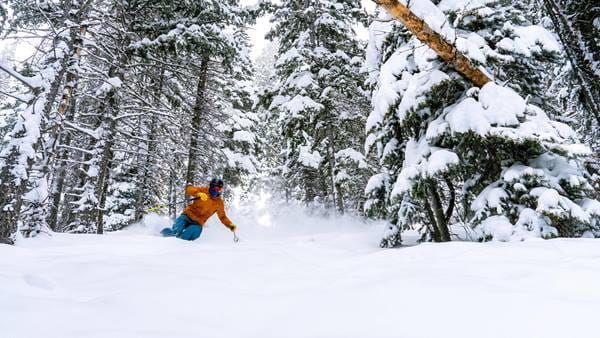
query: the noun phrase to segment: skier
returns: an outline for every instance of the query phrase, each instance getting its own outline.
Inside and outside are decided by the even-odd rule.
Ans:
[[[213,178],[208,187],[204,186],[187,186],[185,191],[187,196],[193,197],[193,203],[186,207],[183,212],[176,220],[172,227],[163,229],[160,233],[166,237],[175,236],[182,239],[192,241],[200,237],[203,227],[208,218],[216,212],[221,222],[234,233],[237,228],[226,215],[224,209],[224,203],[221,197],[223,189],[223,182],[221,179]]]

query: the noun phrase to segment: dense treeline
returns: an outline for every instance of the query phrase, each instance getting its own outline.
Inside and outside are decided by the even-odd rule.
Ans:
[[[239,1],[49,0],[8,0],[0,5],[0,27],[5,44],[25,35],[40,42],[32,56],[22,63],[11,62],[8,53],[0,63],[0,241],[13,242],[18,231],[26,237],[45,231],[98,232],[115,230],[140,220],[149,209],[160,208],[174,217],[184,205],[183,186],[204,183],[211,176],[223,176],[228,185],[248,191],[262,185],[287,199],[335,213],[349,212],[390,221],[390,227],[381,245],[400,245],[402,230],[419,229],[424,240],[445,241],[457,238],[515,240],[531,236],[600,236],[598,141],[600,81],[600,14],[592,1],[489,1],[484,5],[463,1],[422,1],[407,7],[430,31],[468,58],[477,70],[494,81],[480,88],[430,48],[431,42],[414,33],[425,26],[405,27],[381,7],[369,17],[358,0],[293,0],[282,3],[263,1],[254,6],[242,6]],[[270,45],[255,64],[251,59],[247,29],[265,13],[271,15]],[[360,40],[354,28],[369,25],[369,43]],[[390,6],[403,5],[396,1],[374,1]]]
[[[258,118],[251,112],[250,87],[252,67],[248,54],[248,39],[243,30],[253,22],[256,12],[240,7],[236,1],[153,2],[141,1],[66,1],[9,1],[8,34],[30,33],[40,35],[42,41],[33,57],[14,74],[13,100],[4,101],[1,179],[3,193],[0,202],[2,210],[0,237],[13,237],[17,224],[25,235],[49,228],[56,231],[97,232],[119,228],[140,219],[146,209],[167,203],[175,214],[184,183],[199,183],[212,175],[228,176],[231,182],[257,170],[256,143],[252,136]]]

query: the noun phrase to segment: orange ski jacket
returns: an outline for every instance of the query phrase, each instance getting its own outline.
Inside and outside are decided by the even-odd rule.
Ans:
[[[196,198],[193,203],[185,208],[183,212],[186,215],[195,222],[203,226],[209,217],[210,218],[216,212],[222,224],[229,228],[234,224],[231,221],[226,215],[224,208],[224,203],[221,197],[212,198],[209,193],[209,187],[203,186],[188,186],[185,191],[187,195]],[[197,199],[199,193],[203,193],[207,195],[208,199],[204,201],[198,197]]]

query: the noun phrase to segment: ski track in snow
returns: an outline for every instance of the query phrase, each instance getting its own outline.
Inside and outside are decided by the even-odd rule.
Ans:
[[[233,244],[231,234],[213,218],[198,241],[188,242],[155,235],[165,220],[155,216],[147,218],[146,225],[102,236],[57,234],[20,241],[17,247],[0,245],[0,336],[4,338],[157,337],[411,337],[499,337],[580,337],[598,337],[596,323],[600,301],[600,241],[592,239],[531,240],[518,243],[466,243],[424,244],[396,249],[379,249],[377,245],[382,224],[365,225],[348,217],[342,219],[309,217],[297,212],[286,212],[271,219],[258,221],[250,215],[231,213],[239,227],[240,243]]]

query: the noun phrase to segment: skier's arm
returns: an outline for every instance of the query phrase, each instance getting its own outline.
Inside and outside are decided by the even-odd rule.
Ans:
[[[231,230],[235,229],[235,226],[234,226],[232,221],[227,217],[224,209],[224,205],[221,201],[217,209],[217,214],[221,223]]]

